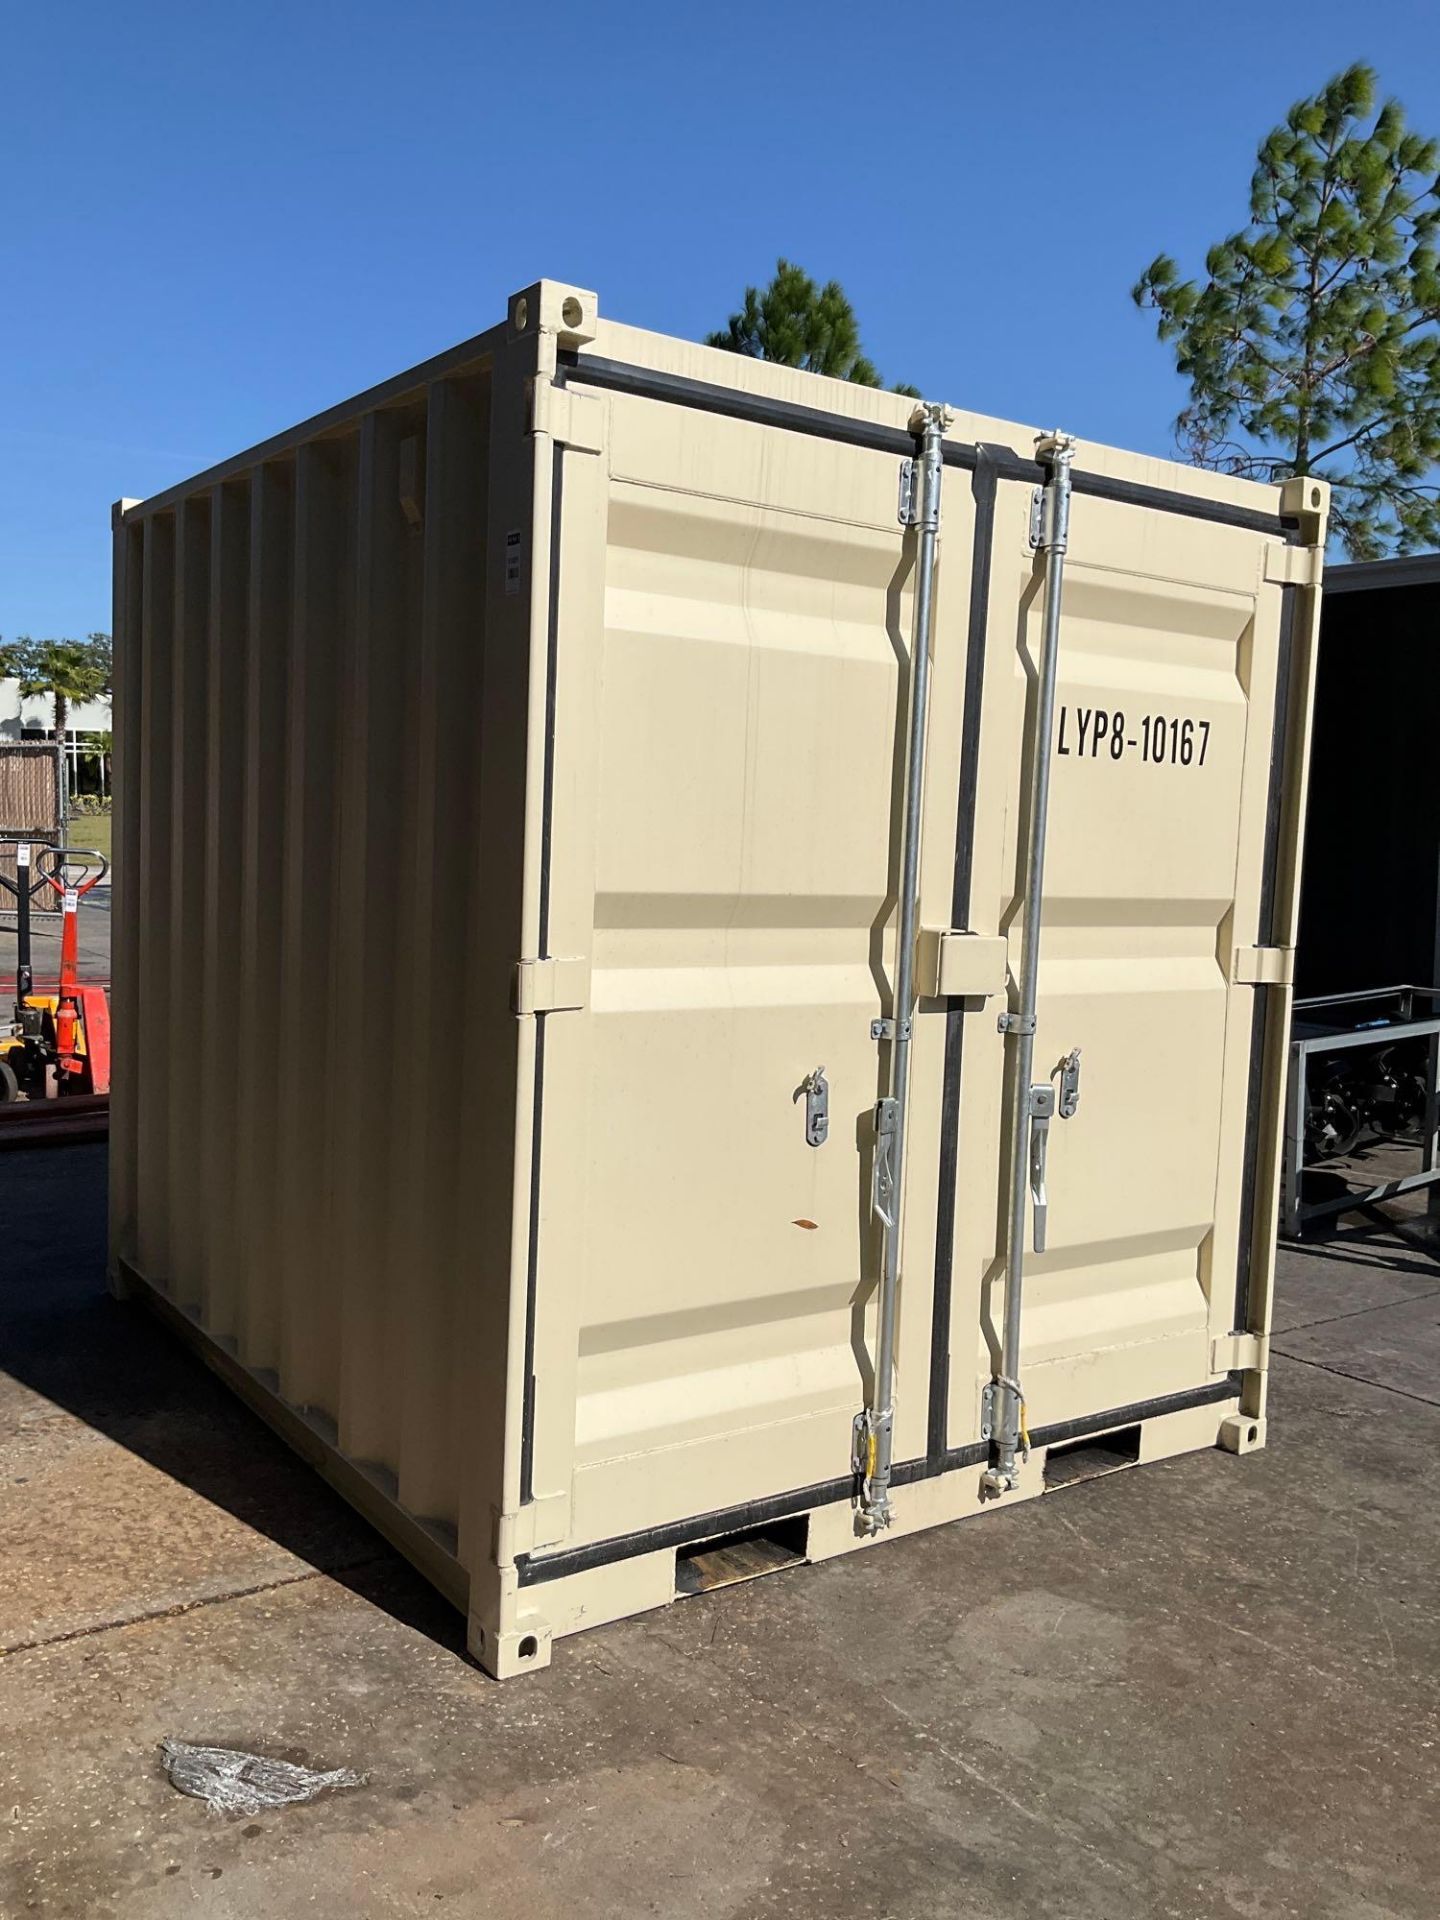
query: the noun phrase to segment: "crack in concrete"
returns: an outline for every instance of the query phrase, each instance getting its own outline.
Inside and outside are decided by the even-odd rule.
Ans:
[[[332,1569],[317,1568],[248,1587],[181,1600],[169,1605],[110,1620],[100,1621],[50,1636],[0,1646],[0,1659],[61,1645],[150,1622],[181,1617],[199,1609],[229,1603],[324,1578],[336,1579],[344,1574],[383,1563],[389,1556],[376,1555]]]
[[[967,1759],[945,1744],[919,1716],[908,1711],[888,1694],[880,1690],[879,1696],[919,1739],[932,1748],[966,1778],[995,1797],[1022,1818],[1086,1852],[1101,1869],[1120,1878],[1133,1877],[1137,1859],[1149,1859],[1149,1854],[1128,1855],[1127,1836],[1107,1827],[1107,1838],[1119,1843],[1120,1852],[1107,1851],[1088,1836],[1083,1826],[1021,1798],[999,1783],[984,1767]],[[775,1701],[770,1693],[755,1685],[746,1673],[721,1655],[716,1662],[726,1683],[764,1713],[774,1713]],[[849,1766],[864,1769],[851,1744],[826,1729],[810,1727],[806,1737]],[[665,1644],[683,1661],[693,1661],[702,1653],[714,1654],[713,1637],[701,1647],[686,1647],[668,1639]],[[621,1650],[620,1662],[635,1671],[636,1663]],[[1031,1768],[1011,1755],[1009,1765]],[[648,1674],[653,1670],[642,1662],[639,1669]]]
[[[1433,1408],[1440,1408],[1440,1401],[1351,1372],[1329,1363],[1287,1352],[1274,1344],[1272,1339],[1271,1352],[1294,1363],[1309,1366],[1337,1377],[1412,1401]]]
[[[1077,1846],[1099,1864],[1110,1871],[1123,1876],[1132,1870],[1132,1864],[1122,1859],[1113,1858],[1090,1840],[1078,1824],[1033,1805],[1012,1792],[983,1768],[947,1747],[927,1725],[882,1691],[880,1697],[913,1731],[967,1778],[993,1795],[1020,1817]]]
[[[1277,1338],[1285,1338],[1291,1333],[1334,1324],[1353,1318],[1379,1313],[1433,1299],[1440,1298],[1440,1287],[1426,1292],[1389,1302],[1377,1303],[1347,1312],[1287,1326],[1277,1334],[1272,1331],[1272,1346]]]

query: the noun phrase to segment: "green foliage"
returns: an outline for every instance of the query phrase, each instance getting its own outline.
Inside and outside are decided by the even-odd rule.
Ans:
[[[842,287],[834,279],[820,286],[799,267],[782,258],[770,283],[762,289],[747,286],[741,310],[730,317],[727,328],[707,335],[705,345],[872,387],[883,385],[879,372],[861,349],[858,320]],[[897,385],[896,391],[916,396],[917,389]]]
[[[67,728],[69,706],[110,696],[113,666],[110,635],[92,632],[84,641],[65,639],[34,640],[24,635],[7,645],[0,642],[0,678],[17,678],[23,698],[50,697],[54,700],[54,729],[58,734]]]
[[[1440,145],[1409,131],[1400,103],[1389,99],[1375,111],[1376,75],[1366,65],[1353,65],[1310,98],[1299,101],[1259,146],[1248,225],[1209,249],[1205,279],[1181,279],[1174,259],[1161,254],[1132,289],[1137,304],[1158,313],[1157,336],[1172,347],[1192,398],[1176,421],[1177,445],[1199,465],[1265,479],[1312,473],[1333,485],[1332,526],[1352,558],[1440,546],[1440,264],[1436,260],[1440,223]]]

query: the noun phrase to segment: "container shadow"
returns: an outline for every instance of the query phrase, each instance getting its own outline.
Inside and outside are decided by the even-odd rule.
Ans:
[[[224,1386],[182,1343],[143,1308],[115,1302],[105,1285],[107,1148],[103,1144],[12,1150],[0,1154],[0,1372],[20,1383],[442,1648],[465,1658],[465,1620],[420,1575]]]
[[[1417,1208],[1409,1195],[1396,1202],[1358,1204],[1353,1210],[1306,1223],[1304,1240],[1280,1242],[1286,1254],[1299,1259],[1310,1257],[1328,1264],[1373,1268],[1380,1271],[1415,1274],[1433,1278],[1440,1266],[1440,1229],[1432,1226],[1422,1204]],[[1307,1201],[1339,1196],[1347,1183],[1337,1177],[1332,1187],[1324,1184],[1310,1173],[1302,1190]],[[1411,1259],[1400,1257],[1408,1251],[1418,1257]]]

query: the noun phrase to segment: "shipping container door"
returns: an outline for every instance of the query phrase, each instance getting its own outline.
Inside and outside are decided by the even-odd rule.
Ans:
[[[1022,1377],[1032,1430],[1218,1386],[1226,1363],[1212,1344],[1231,1331],[1242,1236],[1255,986],[1236,983],[1236,952],[1259,939],[1283,592],[1264,578],[1276,535],[1081,493],[1075,497],[1064,582],[1042,933],[1035,1081],[1057,1074],[1061,1058],[1080,1048],[1080,1109],[1050,1127],[1047,1251],[1026,1253]],[[1034,678],[1043,609],[1040,566],[1027,541],[1029,488],[1001,482],[993,554],[971,901],[975,928],[1009,933],[1011,969],[1018,965]],[[1004,1252],[1000,1236],[1009,1172],[1002,1094],[1004,1044],[992,1019],[970,1020],[959,1097],[948,1444],[974,1444],[1003,1316]]]
[[[602,1540],[847,1476],[851,1428],[869,1377],[878,1246],[868,1207],[874,1110],[882,1062],[870,1022],[888,1011],[915,538],[897,524],[898,455],[624,393],[607,393],[603,453],[566,452],[555,498],[562,528],[554,629],[555,748],[547,872],[548,952],[588,966],[578,1008],[545,1015],[533,1241],[532,1410],[522,1481],[537,1505],[537,1544]],[[901,1308],[898,1458],[925,1447],[943,1020],[934,1020],[918,1039],[910,1161],[929,1166],[928,1201],[905,1230],[917,1277]],[[952,836],[964,649],[936,644],[931,752],[944,777],[940,833]],[[971,508],[963,484],[948,510],[938,618],[966,604]],[[822,1069],[828,1093],[828,1138],[809,1144],[803,1081]]]

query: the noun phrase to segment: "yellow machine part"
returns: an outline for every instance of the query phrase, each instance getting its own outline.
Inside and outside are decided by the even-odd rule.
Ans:
[[[23,1004],[27,1007],[41,1009],[50,1016],[53,1031],[53,1023],[58,1006],[58,995],[32,995],[27,996]],[[22,1036],[9,1035],[0,1039],[0,1057],[23,1048],[26,1043]],[[83,1013],[76,1026],[75,1053],[82,1057],[87,1053]]]

